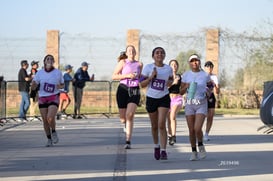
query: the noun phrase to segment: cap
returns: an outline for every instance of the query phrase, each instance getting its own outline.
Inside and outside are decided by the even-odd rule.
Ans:
[[[82,62],[81,66],[88,66],[89,64],[90,63],[84,62]]]
[[[188,61],[189,63],[192,59],[196,59],[200,61],[200,59],[198,55],[194,54],[189,57]]]
[[[34,61],[34,59],[31,63],[31,67],[32,66],[36,64],[38,65],[39,61]]]
[[[65,65],[64,69],[67,70],[72,69],[74,67],[69,64],[67,65]]]
[[[125,51],[121,51],[120,54],[121,55],[126,55],[126,52]]]
[[[205,62],[204,66],[207,67],[214,67],[214,64],[210,61],[206,61],[208,62]]]
[[[28,61],[26,60],[22,60],[21,62],[21,66],[27,65],[28,63]]]

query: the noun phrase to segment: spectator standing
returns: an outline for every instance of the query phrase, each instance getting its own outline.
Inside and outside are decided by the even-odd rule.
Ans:
[[[82,119],[82,117],[80,111],[82,101],[83,91],[84,88],[86,84],[86,81],[94,81],[94,74],[90,77],[88,72],[88,68],[89,64],[86,62],[82,62],[81,67],[78,69],[74,75],[73,89],[74,103],[74,113],[73,118],[76,119]]]
[[[38,104],[38,88],[35,90],[31,90],[30,93],[30,109],[29,107],[30,112],[30,116],[35,117],[36,115],[35,111]],[[34,61],[34,59],[31,63],[31,70],[29,76],[30,76],[32,80],[33,79],[38,70],[39,66],[39,61]]]
[[[207,61],[204,66],[205,71],[209,74],[211,79],[211,83],[207,85],[210,90],[211,93],[208,98],[208,112],[207,117],[206,128],[204,137],[204,141],[208,141],[210,140],[209,133],[211,129],[213,123],[213,119],[215,112],[216,97],[214,93],[214,91],[217,95],[220,93],[220,89],[217,76],[211,72],[213,72],[214,65],[211,61]]]
[[[116,97],[120,115],[120,120],[125,123],[126,127],[126,136],[125,149],[131,149],[131,141],[133,129],[134,120],[134,116],[138,105],[140,100],[140,95],[139,80],[141,73],[142,68],[143,64],[136,60],[135,59],[136,53],[135,46],[129,45],[126,49],[126,53],[127,59],[121,59],[116,67],[112,76],[113,80],[121,80],[117,90]]]
[[[201,62],[199,56],[194,54],[189,57],[188,62],[191,70],[185,72],[182,76],[181,90],[181,94],[187,93],[186,97],[185,110],[185,114],[187,122],[189,133],[189,139],[191,144],[192,152],[190,159],[192,161],[198,160],[199,158],[204,159],[206,156],[206,152],[205,147],[203,144],[203,136],[202,127],[208,110],[207,103],[207,88],[206,90],[207,85],[210,81],[210,76],[204,71],[200,68]],[[199,156],[198,155],[196,145],[196,141],[198,142]]]
[[[71,83],[73,80],[72,76],[70,74],[72,71],[72,66],[68,64],[64,67],[65,69],[65,71],[63,75],[64,81],[64,89],[61,89],[60,96],[60,101],[59,108],[57,116],[57,119],[59,119],[61,115],[67,115],[66,110],[69,105],[70,105],[71,101],[71,100],[68,94],[69,92],[70,81]]]
[[[56,129],[56,123],[55,118],[58,110],[60,89],[64,88],[64,82],[63,78],[62,73],[59,69],[54,68],[54,57],[51,55],[46,55],[43,61],[44,63],[44,68],[38,71],[34,77],[33,81],[32,82],[31,89],[34,90],[40,85],[39,88],[39,97],[38,102],[40,111],[44,125],[44,130],[46,134],[48,140],[46,146],[49,147],[53,145],[54,144],[58,143],[59,140]]]
[[[163,62],[166,55],[165,50],[161,47],[155,47],[152,52],[152,57],[154,60],[154,62],[145,66],[142,72],[142,76],[144,80],[140,83],[142,87],[147,87],[146,94],[146,109],[149,115],[150,120],[151,124],[151,128],[152,136],[154,144],[154,158],[157,160],[161,159],[162,160],[167,160],[167,151],[166,153],[167,138],[166,121],[168,113],[170,106],[170,98],[168,89],[171,85],[173,80],[173,75],[172,68],[168,65]]]
[[[22,60],[21,63],[21,67],[18,73],[18,89],[20,93],[21,97],[21,101],[20,105],[19,116],[18,122],[27,121],[26,115],[30,105],[30,94],[29,96],[31,78],[27,73],[27,70],[29,65],[27,60]]]

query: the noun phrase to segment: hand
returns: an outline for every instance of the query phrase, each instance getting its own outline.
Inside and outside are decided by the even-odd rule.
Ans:
[[[90,79],[92,81],[94,81],[95,75],[93,73]]]
[[[155,66],[152,73],[152,78],[156,78],[157,76],[157,70]]]
[[[64,84],[57,84],[57,89],[61,89],[64,88]]]

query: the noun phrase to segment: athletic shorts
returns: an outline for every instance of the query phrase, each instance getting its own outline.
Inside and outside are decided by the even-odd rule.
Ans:
[[[206,98],[205,99],[197,100],[198,99],[186,100],[185,107],[185,115],[187,116],[191,115],[202,114],[207,115],[208,109],[208,102]]]
[[[60,95],[60,100],[62,100],[66,101],[70,100],[70,98],[67,92],[61,92]]]
[[[212,93],[208,99],[208,108],[210,109],[211,108],[215,108],[216,100],[214,93]]]
[[[55,95],[47,96],[43,97],[39,97],[38,101],[39,107],[40,108],[47,108],[52,105],[54,105],[58,107],[59,105],[59,96],[60,98],[59,94],[57,94]]]
[[[130,103],[136,103],[134,104],[139,105],[140,99],[140,91],[139,87],[127,87],[127,86],[123,84],[119,84],[118,88],[117,89],[116,98],[118,106],[118,108],[127,108],[127,105]]]
[[[164,97],[156,99],[157,98],[146,97],[146,109],[148,113],[152,113],[156,111],[159,107],[170,108],[170,104],[171,100],[170,99],[169,94],[165,95]]]
[[[181,95],[173,97],[171,99],[171,105],[170,103],[171,107],[174,106],[181,106],[182,108],[183,103],[183,99]]]

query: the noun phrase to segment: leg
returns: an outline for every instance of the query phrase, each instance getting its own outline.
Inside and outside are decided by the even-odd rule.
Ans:
[[[74,85],[73,87],[73,91],[74,103],[74,115],[78,114],[77,113],[76,109],[77,111],[77,89]]]
[[[48,108],[47,117],[47,121],[50,126],[51,129],[54,130],[56,129],[56,124],[55,117],[57,113],[58,107],[55,105],[50,105]]]
[[[60,111],[65,111],[70,104],[71,103],[71,99],[69,97],[68,99],[64,101],[63,109]]]
[[[167,138],[166,123],[167,114],[169,110],[169,108],[161,107],[159,107],[158,110],[158,125],[160,133],[160,144],[162,149],[166,149],[167,142]]]
[[[126,122],[126,108],[120,108],[119,110],[120,122],[125,124]]]
[[[20,91],[21,96],[21,100],[19,112],[19,118],[23,118],[25,116],[24,113],[24,95],[22,91]]]
[[[159,144],[158,131],[158,111],[156,111],[152,113],[149,113],[149,117],[151,122],[151,130],[154,144],[156,145]]]
[[[196,149],[196,134],[194,129],[195,121],[195,115],[188,115],[187,117],[186,115],[187,124],[189,131],[189,138],[192,149],[193,148],[195,147]]]
[[[196,134],[196,136],[198,140],[198,142],[202,142],[203,140],[203,134],[202,129],[205,118],[205,115],[203,114],[196,114],[195,119],[194,130]]]
[[[215,108],[212,108],[208,109],[207,121],[206,126],[206,134],[208,135],[212,126],[214,114],[215,112]]]
[[[45,134],[47,135],[48,139],[51,139],[51,131],[50,126],[47,119],[48,109],[49,108],[40,108],[40,111],[43,122]]]
[[[134,103],[130,103],[127,105],[126,114],[126,141],[130,141],[132,136],[133,128],[134,115],[137,108],[137,105]]]
[[[172,106],[170,113],[170,119],[169,117],[171,124],[170,123],[171,127],[171,136],[175,136],[176,134],[177,122],[176,117],[178,113],[181,108],[181,106],[177,105],[173,105],[175,106]]]
[[[83,93],[83,89],[79,88],[77,88],[77,114],[80,115],[80,111],[82,99]]]
[[[35,116],[35,105],[36,107],[35,103],[31,97],[30,102],[30,107],[29,108],[30,112],[30,116]]]
[[[25,100],[24,109],[25,117],[26,115],[30,105],[30,96],[28,92],[25,92],[24,94],[25,98],[24,97]]]
[[[61,112],[63,109],[63,105],[65,101],[60,97],[60,101],[58,109],[58,112]]]

